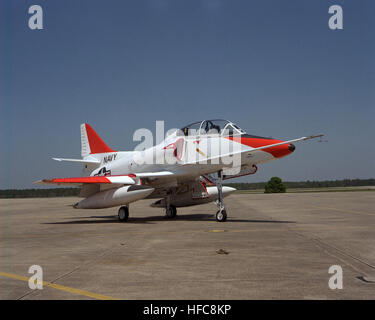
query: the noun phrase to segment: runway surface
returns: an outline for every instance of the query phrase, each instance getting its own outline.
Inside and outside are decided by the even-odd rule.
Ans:
[[[228,209],[228,222],[216,223],[214,215],[217,209],[214,203],[198,206],[178,209],[178,217],[173,220],[164,219],[164,210],[148,207],[152,201],[140,201],[130,205],[130,217],[127,223],[117,222],[117,208],[98,210],[80,210],[70,207],[78,198],[0,199],[0,299],[375,299],[375,192],[343,192],[288,194],[235,194],[225,199]],[[28,283],[28,268],[33,265],[42,266],[44,286],[42,290],[30,290]],[[327,271],[331,265],[340,265],[343,271],[343,289],[330,290],[328,283],[331,276]]]

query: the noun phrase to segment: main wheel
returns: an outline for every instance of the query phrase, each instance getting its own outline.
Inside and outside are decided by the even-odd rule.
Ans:
[[[225,222],[227,219],[227,214],[225,209],[221,210],[219,210],[216,214],[216,221],[219,222]]]
[[[128,220],[129,214],[129,208],[126,206],[122,206],[118,211],[118,218],[120,222],[126,222]]]
[[[169,208],[166,209],[166,217],[170,219],[175,218],[177,213],[177,210],[175,206],[174,205],[170,205]]]

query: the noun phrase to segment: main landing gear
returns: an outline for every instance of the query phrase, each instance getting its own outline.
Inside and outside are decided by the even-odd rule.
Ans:
[[[170,204],[170,194],[168,194],[165,199],[166,209],[165,207],[166,218],[171,219],[175,218],[177,213],[177,210],[175,205]]]
[[[166,211],[166,216],[168,219],[172,219],[176,217],[177,211],[176,207],[173,205],[169,205],[169,207],[167,207],[165,213]]]
[[[225,205],[223,201],[222,182],[222,171],[219,171],[218,174],[218,178],[215,182],[216,185],[218,190],[218,198],[216,202],[219,208],[219,211],[217,211],[216,216],[216,221],[219,222],[225,222],[227,219],[227,214]]]
[[[118,218],[120,222],[124,222],[128,221],[129,213],[129,207],[127,206],[123,206],[119,208],[118,213]]]

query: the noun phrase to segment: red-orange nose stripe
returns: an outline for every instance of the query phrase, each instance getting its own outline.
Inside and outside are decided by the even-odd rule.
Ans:
[[[248,137],[229,137],[229,139],[242,144],[255,148],[274,144],[284,142],[283,140],[271,139],[254,138]],[[262,150],[262,151],[267,152],[273,155],[274,157],[279,158],[283,157],[290,154],[292,152],[289,148],[289,144],[283,144],[285,145],[281,145]]]

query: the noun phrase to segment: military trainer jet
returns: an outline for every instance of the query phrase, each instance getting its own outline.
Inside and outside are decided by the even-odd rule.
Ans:
[[[120,221],[127,221],[129,216],[129,204],[140,199],[158,199],[151,206],[165,208],[166,218],[175,218],[178,207],[197,205],[215,201],[219,209],[216,214],[216,220],[221,223],[227,220],[227,211],[223,198],[237,189],[221,185],[225,180],[255,173],[259,164],[284,157],[294,152],[295,148],[294,142],[320,137],[323,135],[310,136],[286,141],[250,135],[231,121],[223,120],[204,120],[186,126],[169,135],[160,144],[138,151],[116,151],[110,148],[98,135],[88,123],[81,124],[81,159],[52,158],[58,161],[82,162],[84,166],[82,177],[44,179],[35,183],[42,184],[49,184],[81,186],[80,196],[85,198],[74,205],[74,208],[85,209],[107,208],[119,206],[118,217]]]

